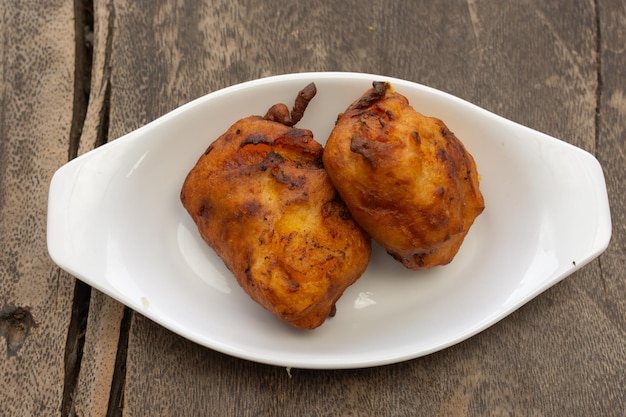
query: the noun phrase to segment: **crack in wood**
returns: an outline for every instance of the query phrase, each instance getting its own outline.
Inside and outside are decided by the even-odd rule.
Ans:
[[[68,157],[69,161],[77,156],[78,148],[86,117],[89,95],[92,54],[93,50],[88,40],[93,33],[93,4],[88,0],[74,0],[75,32],[75,68],[73,112],[69,138]],[[75,391],[79,376],[82,359],[92,287],[76,279],[74,291],[71,316],[66,341],[64,360],[64,378],[63,393],[61,405],[61,416],[67,416],[73,415]]]
[[[595,130],[594,147],[594,153],[597,157],[600,141],[600,123],[601,99],[603,86],[602,65],[602,41],[601,32],[600,11],[599,0],[594,0],[595,26],[596,34],[595,32],[596,42],[595,48],[596,50],[596,85],[595,98],[596,102],[594,128]]]
[[[121,417],[123,409],[124,396],[126,377],[126,367],[129,335],[133,314],[133,310],[125,306],[123,317],[121,323],[115,362],[110,394],[106,417]]]
[[[106,7],[108,10],[107,17],[108,15],[107,26],[107,33],[104,51],[103,73],[102,77],[105,84],[104,96],[98,118],[99,122],[96,134],[96,139],[95,146],[98,147],[108,142],[110,109],[111,89],[111,71],[110,62],[112,47],[113,32],[115,17],[114,7],[112,2],[108,1],[100,7]],[[86,0],[89,2],[93,5],[93,0]]]
[[[82,360],[85,337],[91,294],[91,287],[83,282],[77,280],[75,284],[71,319],[67,335],[64,361],[65,365],[64,386],[61,410],[62,410],[61,416],[68,416],[72,415],[74,394],[78,379]]]
[[[88,107],[91,69],[92,49],[88,45],[89,33],[93,34],[93,19],[89,19],[89,0],[74,0],[75,30],[75,61],[74,90],[73,111],[69,142],[68,159],[71,160],[77,156],[80,139],[82,133]]]
[[[596,103],[594,119],[594,156],[598,159],[600,146],[601,114],[603,86],[602,61],[602,43],[601,12],[599,2],[599,0],[594,0],[595,26],[595,38],[596,42],[595,46],[596,52],[596,86],[595,97]],[[603,293],[606,295],[607,291],[606,278],[604,272],[602,263],[603,257],[601,256],[597,258],[599,270],[599,274],[603,289]]]

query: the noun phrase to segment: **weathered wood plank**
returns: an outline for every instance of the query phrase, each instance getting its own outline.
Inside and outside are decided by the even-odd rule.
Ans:
[[[92,416],[106,416],[109,408],[111,389],[115,372],[116,357],[120,335],[120,327],[124,311],[124,307],[118,302],[94,289],[91,294],[89,320],[87,324],[82,362],[75,395],[74,404],[75,415],[83,417]]]
[[[74,5],[72,1],[41,2],[35,1],[8,2],[3,1],[0,14],[0,278],[0,369],[1,415],[59,415],[64,391],[64,360],[66,340],[71,313],[74,279],[59,270],[48,257],[46,245],[46,220],[48,184],[55,170],[68,160],[69,139],[73,116],[75,55],[74,30]]]
[[[593,3],[528,1],[521,4],[494,2],[447,2],[445,6],[429,2],[373,2],[365,8],[361,2],[300,2],[276,1],[273,5],[236,1],[208,1],[175,5],[169,2],[125,1],[115,1],[115,20],[111,58],[111,137],[119,136],[200,95],[231,84],[266,75],[297,71],[336,70],[371,72],[405,78],[448,91],[509,118],[599,154],[612,166],[610,188],[613,201],[619,199],[623,184],[623,130],[614,130],[622,122],[623,76],[605,77],[604,92],[613,99],[604,102],[600,109],[618,108],[601,120],[606,140],[596,143],[597,68],[596,9]],[[124,409],[125,415],[389,415],[413,415],[418,408],[423,415],[572,415],[618,415],[624,407],[624,377],[619,371],[625,364],[623,317],[624,289],[620,271],[624,261],[623,204],[617,204],[620,233],[607,255],[583,269],[498,324],[462,344],[421,359],[375,369],[325,372],[294,370],[290,379],[285,370],[230,358],[184,340],[136,314],[130,328]],[[624,64],[620,18],[606,24],[616,35],[603,37],[605,64],[617,54],[615,66]],[[598,284],[603,276],[613,294],[606,294]],[[601,2],[610,14],[620,6]],[[610,312],[617,305],[622,317]]]
[[[91,14],[93,27],[91,33],[86,34],[86,49],[91,43],[91,55],[89,76],[90,80],[88,104],[84,123],[76,154],[80,155],[93,149],[103,143],[108,138],[108,122],[110,82],[111,70],[110,56],[113,33],[114,13],[113,0],[94,0],[92,10],[85,10],[85,14]]]

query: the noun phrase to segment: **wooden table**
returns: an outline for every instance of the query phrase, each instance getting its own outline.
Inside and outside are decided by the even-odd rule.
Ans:
[[[626,169],[626,6],[622,0],[501,2],[497,1],[285,1],[204,0],[192,2],[156,0],[1,1],[0,6],[0,416],[200,416],[296,416],[470,416],[626,416]],[[492,327],[462,343],[423,358],[376,368],[334,371],[290,370],[236,359],[195,344],[159,326],[61,271],[49,258],[46,246],[47,187],[54,171],[74,157],[137,128],[192,99],[233,84],[269,75],[307,71],[354,71],[388,75],[425,84],[460,97],[517,122],[569,142],[596,155],[604,168],[614,224],[611,245],[600,257]]]

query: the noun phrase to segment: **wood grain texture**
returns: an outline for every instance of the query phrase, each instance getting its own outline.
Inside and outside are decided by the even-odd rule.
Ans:
[[[86,110],[77,101],[82,86],[74,78],[87,67],[79,63],[73,9],[81,2],[4,1],[0,4],[0,343],[0,415],[145,416],[276,416],[287,415],[332,416],[390,415],[399,416],[626,416],[626,280],[626,202],[626,10],[622,0],[598,0],[586,2],[527,0],[519,2],[460,0],[433,2],[424,0],[331,2],[326,0],[256,2],[248,0],[93,0],[93,52]],[[603,255],[495,325],[464,342],[429,356],[384,367],[338,371],[290,370],[241,360],[201,347],[165,329],[95,290],[91,291],[84,345],[69,352],[83,357],[67,372],[64,357],[71,319],[74,279],[56,268],[48,258],[45,243],[45,218],[48,186],[52,173],[74,152],[79,155],[135,129],[190,100],[229,85],[269,75],[304,71],[358,71],[404,78],[449,92],[515,121],[582,147],[599,158],[605,173],[614,225],[612,243]],[[69,396],[71,408],[61,413],[66,375],[78,378]]]
[[[85,43],[88,49],[91,44],[91,50],[89,78],[89,96],[85,119],[77,149],[77,155],[81,155],[106,142],[108,138],[109,104],[111,66],[110,59],[113,32],[113,26],[115,18],[113,0],[96,0],[92,4],[93,8],[84,12],[92,15],[93,23],[92,31],[86,35]]]
[[[124,310],[123,305],[98,291],[94,290],[91,295],[89,319],[87,324],[82,362],[73,404],[73,411],[76,416],[87,417],[106,416],[109,408],[111,389],[115,372],[116,359],[120,335],[120,331]]]
[[[8,416],[19,415],[59,415],[63,395],[65,343],[72,307],[73,278],[60,271],[48,257],[46,245],[46,218],[48,185],[55,170],[67,161],[69,136],[73,115],[75,52],[73,12],[73,1],[57,1],[44,4],[37,1],[3,1],[0,11],[0,284],[0,414]]]
[[[355,2],[330,3],[324,1],[256,3],[243,1],[189,3],[118,1],[112,58],[111,131],[121,135],[198,96],[228,85],[267,75],[301,71],[334,70],[378,73],[412,80],[450,92],[504,116],[593,152],[623,152],[623,134],[604,143],[596,141],[596,116],[598,78],[595,4],[528,1],[518,4],[495,2],[449,2],[445,5],[428,2]],[[282,369],[242,361],[199,347],[135,314],[129,340],[124,412],[125,416],[160,415],[318,415],[322,416],[387,415],[465,415],[621,415],[624,405],[623,393],[626,358],[623,319],[610,311],[625,295],[619,269],[606,274],[603,256],[496,325],[468,341],[438,353],[409,362],[372,369],[337,371],[292,370],[293,379]],[[608,257],[614,268],[623,266],[623,249],[613,245]],[[608,131],[620,120],[612,116],[604,120]],[[600,285],[613,286],[616,295],[607,297]],[[610,174],[619,178],[619,162]]]

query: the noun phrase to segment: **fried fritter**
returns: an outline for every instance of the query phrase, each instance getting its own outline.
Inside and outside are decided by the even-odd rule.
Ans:
[[[322,165],[323,147],[314,139],[311,131],[292,127],[300,118],[308,102],[316,92],[309,85],[299,95],[291,115],[283,104],[273,106],[265,117],[251,116],[238,121],[208,147],[186,179],[181,192],[182,203],[195,222],[202,237],[218,254],[243,288],[253,299],[275,315],[296,327],[310,329],[320,326],[333,311],[335,303],[347,288],[361,276],[368,264],[371,248],[371,239],[354,221],[332,185]]]
[[[396,259],[409,269],[417,270],[447,264],[454,258],[475,219],[484,209],[484,201],[481,193],[474,160],[464,146],[441,120],[421,115],[412,108],[405,97],[395,92],[387,82],[374,82],[373,87],[351,105],[338,119],[325,147],[323,161],[329,176],[357,222]]]

